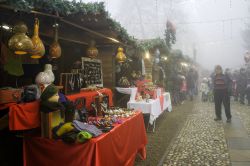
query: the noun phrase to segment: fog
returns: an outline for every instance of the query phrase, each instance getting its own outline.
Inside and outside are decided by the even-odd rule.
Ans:
[[[159,37],[164,39],[164,33],[166,26],[166,21],[169,20],[173,22],[176,26],[177,34],[177,43],[172,47],[183,50],[183,54],[193,57],[193,49],[197,49],[197,62],[201,64],[204,68],[211,69],[217,64],[221,64],[223,67],[238,68],[244,64],[243,59],[244,54],[246,51],[244,44],[242,32],[250,22],[250,10],[249,12],[250,2],[247,0],[104,0],[107,9],[111,15],[111,17],[120,22],[123,27],[126,28],[129,34],[139,39],[147,39]],[[86,2],[93,2],[93,0],[89,0]]]

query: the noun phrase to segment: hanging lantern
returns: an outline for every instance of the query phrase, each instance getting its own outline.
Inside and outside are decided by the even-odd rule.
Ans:
[[[43,57],[43,56],[45,53],[45,48],[43,43],[39,36],[39,22],[38,18],[35,18],[34,29],[34,33],[32,38],[33,48],[31,52],[30,51],[31,57],[32,58],[37,59]]]
[[[32,50],[33,46],[31,39],[26,35],[26,34],[28,30],[27,26],[22,22],[19,22],[19,23],[15,25],[13,30],[15,34],[11,37],[8,43],[9,48],[13,51],[14,51],[15,54],[20,55],[26,54]]]
[[[54,42],[50,45],[49,56],[50,58],[55,59],[61,57],[61,48],[59,43],[58,42],[58,24],[55,24],[54,37]]]
[[[120,47],[118,48],[118,52],[116,56],[116,60],[120,63],[126,62],[124,61],[127,59],[123,51],[123,49],[124,48]]]
[[[87,50],[87,56],[91,58],[96,58],[98,54],[98,50],[95,46],[95,42],[96,41],[92,40],[91,39],[90,46]]]

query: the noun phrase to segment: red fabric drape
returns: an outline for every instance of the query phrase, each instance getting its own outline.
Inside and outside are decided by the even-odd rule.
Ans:
[[[137,111],[136,115],[126,120],[125,120],[123,124],[116,125],[111,131],[91,140],[84,144],[75,144],[69,145],[64,143],[60,140],[53,140],[37,137],[25,137],[23,146],[24,156],[24,166],[46,166],[44,165],[53,166],[120,166],[133,166],[136,155],[138,153],[142,159],[146,159],[146,151],[145,147],[147,143],[146,133],[142,113],[138,112]]]
[[[34,102],[18,104],[13,104],[9,106],[9,129],[12,130],[23,130],[36,128],[40,126],[40,120],[39,105],[39,101],[34,101]],[[86,98],[86,108],[89,109],[92,107],[90,105],[93,100],[94,96],[98,94],[95,90],[90,92],[83,92],[76,94],[68,95],[69,100],[73,101],[78,98],[82,97]],[[109,96],[109,105],[113,107],[112,92],[110,89],[105,88],[98,91]]]

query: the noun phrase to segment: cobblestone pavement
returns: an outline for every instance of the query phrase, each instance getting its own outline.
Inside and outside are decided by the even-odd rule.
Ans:
[[[230,156],[228,150],[223,126],[225,122],[214,122],[214,109],[213,104],[205,103],[198,102],[194,108],[195,113],[189,116],[184,126],[181,130],[177,136],[173,141],[170,146],[167,150],[164,157],[165,157],[163,166],[226,166],[231,165]]]

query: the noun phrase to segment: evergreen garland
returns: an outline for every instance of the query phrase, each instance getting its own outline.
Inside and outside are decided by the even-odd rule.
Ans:
[[[127,43],[125,44],[135,44],[135,40],[133,37],[129,36],[127,32],[120,24],[120,23],[111,18],[109,14],[105,9],[104,3],[102,2],[89,3],[77,2],[74,0],[72,2],[64,0],[2,0],[1,2],[0,0],[0,5],[6,5],[12,7],[17,11],[29,12],[32,10],[52,14],[58,13],[61,17],[72,15],[78,13],[80,13],[86,15],[103,15],[104,17],[107,21],[109,25],[111,30],[118,33],[119,34],[118,38],[122,41]]]

